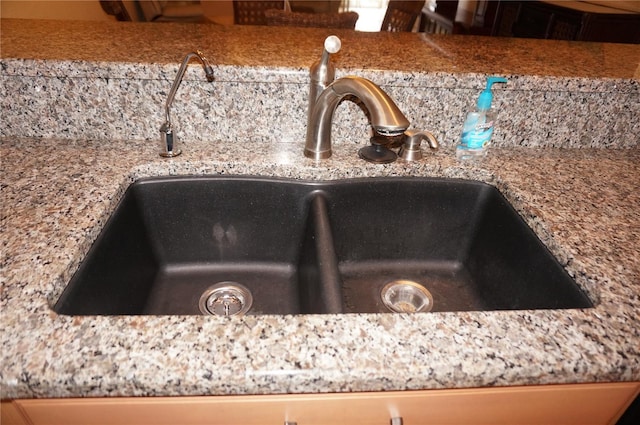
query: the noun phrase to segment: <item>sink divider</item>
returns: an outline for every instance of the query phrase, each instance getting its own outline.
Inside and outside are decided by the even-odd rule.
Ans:
[[[306,276],[308,281],[315,281],[307,285],[306,300],[307,307],[314,313],[340,313],[344,312],[342,292],[342,280],[339,270],[338,263],[326,201],[323,193],[319,191],[313,193],[310,202],[309,218],[307,225],[310,231],[304,242],[305,246],[304,253],[312,252],[307,259],[303,253],[301,261],[307,271]],[[313,274],[308,272],[314,270]]]

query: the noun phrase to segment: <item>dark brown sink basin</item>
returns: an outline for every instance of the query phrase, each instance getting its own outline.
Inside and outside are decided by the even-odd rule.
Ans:
[[[533,309],[591,308],[589,300],[498,191],[492,186],[473,181],[419,178],[378,178],[317,182],[251,177],[175,177],[145,179],[132,184],[55,306],[57,313],[72,315],[125,315],[232,314],[244,306],[249,314],[290,314]],[[219,283],[233,287],[213,296],[201,297]]]

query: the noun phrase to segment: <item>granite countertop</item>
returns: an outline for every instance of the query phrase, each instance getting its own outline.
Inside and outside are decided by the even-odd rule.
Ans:
[[[232,26],[193,24],[149,24],[70,21],[61,26],[59,21],[39,21],[3,19],[0,28],[0,57],[38,63],[31,72],[55,74],[60,61],[73,61],[76,74],[67,76],[93,75],[126,78],[130,76],[171,79],[175,74],[175,66],[184,56],[186,46],[204,51],[214,62],[216,78],[225,79],[239,78],[239,74],[251,68],[256,78],[265,78],[260,69],[304,70],[304,83],[309,65],[319,58],[325,38],[331,33],[341,37],[343,48],[335,57],[340,69],[387,71],[394,73],[428,73],[435,76],[471,73],[540,76],[588,79],[640,79],[640,47],[630,44],[570,42],[565,41],[409,33],[375,33],[307,28]],[[158,74],[158,69],[166,69],[171,78]],[[125,67],[145,63],[146,67]],[[45,62],[53,64],[48,70]],[[81,71],[83,62],[87,69]]]
[[[450,144],[418,163],[368,164],[356,158],[357,142],[337,144],[331,159],[317,163],[303,157],[301,141],[265,142],[256,134],[246,134],[241,143],[222,132],[208,135],[206,140],[189,140],[181,157],[162,160],[150,140],[83,137],[22,137],[4,122],[0,150],[2,174],[1,208],[0,383],[3,398],[252,394],[402,390],[640,380],[640,327],[639,196],[640,152],[634,139],[621,144],[628,149],[572,149],[495,146],[482,164],[458,163]],[[188,316],[71,317],[58,315],[51,309],[129,183],[141,177],[172,174],[264,175],[300,179],[323,179],[410,175],[475,179],[497,186],[595,303],[592,309],[405,314],[374,314],[220,317]],[[256,41],[256,29],[220,26],[71,23],[64,27],[52,22],[2,20],[2,74],[9,93],[39,95],[28,83],[38,78],[37,89],[68,75],[81,90],[103,79],[137,79],[141,85],[172,79],[184,45],[207,45],[207,53],[216,58],[216,76],[232,87],[237,82],[279,80],[282,86],[306,84],[304,70],[315,58],[327,31],[262,28],[267,37]],[[341,67],[400,85],[405,81],[427,82],[443,89],[465,85],[466,74],[493,72],[515,75],[513,86],[525,96],[538,78],[582,93],[628,91],[637,100],[640,56],[638,46],[522,40],[355,33],[347,31],[338,34],[353,48],[340,52]],[[136,39],[135,49],[117,41]],[[22,119],[18,111],[10,114],[11,121]],[[116,28],[125,35],[111,37]]]
[[[130,143],[118,150],[98,141],[3,140],[2,235],[3,247],[2,340],[2,397],[122,396],[290,393],[397,390],[640,380],[640,267],[637,242],[640,231],[638,181],[640,158],[638,150],[495,149],[480,167],[457,163],[452,151],[444,150],[417,164],[396,163],[379,167],[362,162],[347,146],[336,151],[332,158],[317,165],[288,144],[263,150],[244,143],[232,151],[218,148],[224,144],[201,143],[174,160],[160,160],[149,143]],[[411,175],[471,178],[493,183],[504,193],[595,302],[595,308],[582,310],[465,312],[410,315],[375,314],[288,316],[250,316],[229,319],[199,316],[70,317],[57,315],[50,309],[128,183],[142,176],[174,174],[222,174],[277,175],[305,179],[329,179],[362,176]]]

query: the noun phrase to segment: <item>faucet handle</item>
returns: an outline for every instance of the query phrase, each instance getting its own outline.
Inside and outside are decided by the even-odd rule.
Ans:
[[[333,54],[338,52],[341,48],[341,42],[340,38],[334,35],[330,35],[325,39],[324,44],[324,48],[328,53]]]
[[[311,88],[310,101],[316,102],[317,97],[335,78],[335,68],[330,59],[330,55],[338,52],[341,48],[341,39],[334,35],[326,37],[324,44],[324,48],[320,59],[313,64],[310,69]]]
[[[403,143],[398,153],[399,157],[407,161],[417,161],[423,158],[420,146],[423,139],[428,141],[430,148],[434,150],[438,149],[439,145],[434,135],[428,131],[406,130],[403,137]]]

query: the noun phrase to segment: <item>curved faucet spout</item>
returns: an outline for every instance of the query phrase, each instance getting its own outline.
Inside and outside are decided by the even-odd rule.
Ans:
[[[389,136],[402,134],[408,128],[410,124],[394,102],[379,86],[364,78],[352,76],[347,76],[335,81],[324,90],[315,103],[311,112],[307,133],[304,155],[316,159],[323,159],[331,157],[331,126],[334,113],[340,101],[347,95],[355,96],[363,102],[370,114],[371,124],[378,133]]]
[[[214,81],[214,75],[212,67],[207,59],[202,52],[198,50],[198,51],[188,53],[183,60],[171,88],[165,104],[165,118],[166,122],[170,127],[170,109],[176,93],[184,75],[188,64],[192,58],[196,58],[200,61],[206,76],[207,81],[210,82]]]
[[[190,60],[195,57],[200,61],[206,75],[207,81],[212,82],[214,79],[213,69],[203,53],[199,51],[195,51],[187,54],[184,59],[181,65],[171,88],[165,104],[165,121],[160,128],[161,138],[161,147],[160,156],[169,158],[180,155],[181,151],[177,146],[177,137],[174,133],[173,127],[171,123],[170,109],[178,88],[181,82]]]

